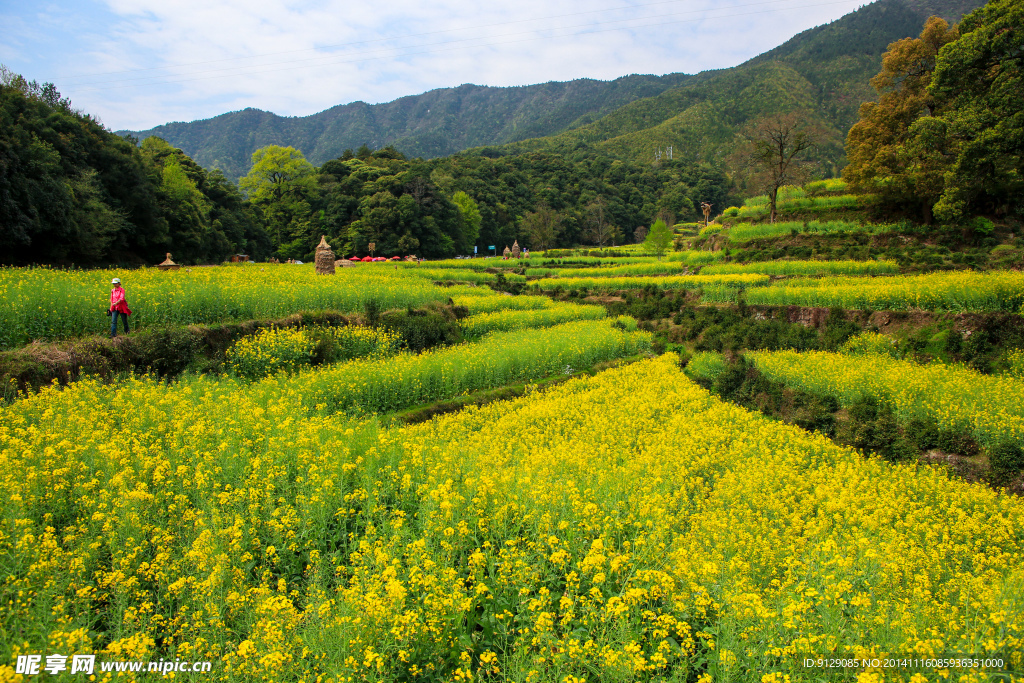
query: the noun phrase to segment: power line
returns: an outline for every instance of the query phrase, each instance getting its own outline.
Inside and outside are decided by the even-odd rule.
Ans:
[[[251,76],[313,67],[360,63],[388,58],[369,56],[385,51],[390,52],[395,48],[366,52],[353,59],[338,59],[336,55],[325,55],[320,57],[292,61],[285,64],[303,63],[303,66],[290,66],[267,69],[260,67],[253,70],[241,71],[252,67],[238,67],[195,72],[195,74],[212,73],[220,71],[231,71],[225,74],[197,77],[191,74],[184,78],[157,80],[141,83],[124,83],[103,87],[76,89],[77,92],[92,92],[151,85],[165,85],[194,82],[221,78]],[[496,42],[485,42],[474,45],[458,45],[451,47],[437,47],[472,41],[476,39],[465,39],[430,44],[418,47],[436,47],[432,49],[399,53],[391,58],[401,59],[419,55],[478,47],[491,47],[514,44],[547,38],[552,36],[531,35],[530,37]],[[573,34],[554,36],[558,38],[662,26],[699,21],[770,13],[778,10],[770,9],[758,11],[718,16],[710,16],[621,27],[583,30]],[[849,0],[832,0],[828,2],[822,2],[779,9],[785,11],[842,4],[847,4]],[[720,9],[771,4],[781,0],[768,1]],[[513,33],[495,37],[505,37],[538,33],[539,29],[528,32]],[[644,18],[647,20],[695,13],[689,12]],[[597,23],[601,25],[637,20],[630,19]],[[545,29],[544,32],[580,28],[576,26],[556,29]],[[131,81],[145,81],[155,77],[140,77]],[[321,62],[315,65],[308,62]]]
[[[660,0],[662,1],[635,5],[627,5],[597,10],[593,10],[525,19],[478,26],[442,30],[329,45],[310,48],[211,60],[181,63],[148,68],[89,73],[55,77],[62,81],[99,76],[114,75],[165,70],[185,67],[234,61],[245,59],[249,60],[308,52],[315,52],[329,49],[372,44],[392,40],[396,41],[461,31],[477,31],[485,29],[541,21],[547,21],[591,14],[652,7],[680,2],[680,0]],[[731,6],[717,9],[734,9],[783,2],[787,0],[762,0],[764,1]],[[693,14],[699,11],[687,12]],[[620,22],[629,20],[616,20]]]

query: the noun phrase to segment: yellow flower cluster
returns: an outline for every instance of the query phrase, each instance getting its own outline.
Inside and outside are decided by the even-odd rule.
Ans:
[[[357,358],[382,359],[397,353],[401,344],[401,338],[398,333],[386,329],[352,325],[337,327],[287,328],[265,328],[253,335],[241,339],[226,350],[228,370],[251,381],[281,372],[295,372],[310,365],[317,347],[328,361],[341,361]]]
[[[311,363],[315,343],[303,330],[295,328],[267,328],[239,340],[226,350],[227,366],[230,371],[251,380],[273,374],[280,371],[293,372]]]
[[[1024,382],[1010,376],[983,375],[969,368],[938,363],[923,366],[875,353],[850,356],[825,352],[786,351],[748,353],[762,373],[772,379],[813,393],[835,395],[843,404],[850,404],[864,396],[871,396],[891,403],[900,422],[918,419],[936,423],[945,430],[970,432],[983,445],[992,445],[1003,440],[1024,445]]]
[[[851,680],[846,671],[804,668],[802,657],[1002,653],[1019,672],[1024,643],[1021,597],[1024,507],[1019,499],[946,477],[940,470],[890,465],[718,400],[680,374],[677,356],[667,354],[520,398],[447,416],[413,427],[383,427],[379,421],[303,415],[298,382],[258,395],[233,381],[192,378],[167,386],[147,377],[109,386],[87,380],[0,407],[0,545],[6,564],[0,583],[6,603],[0,679],[10,680],[17,654],[76,651],[108,658],[185,658],[215,662],[205,681],[666,681]],[[986,673],[929,670],[927,680],[987,681]],[[860,680],[892,680],[893,671],[869,670]]]

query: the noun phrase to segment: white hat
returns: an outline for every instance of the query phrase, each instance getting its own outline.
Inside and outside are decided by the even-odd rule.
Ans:
[[[113,284],[120,284],[120,279],[118,278],[113,278],[111,282]]]

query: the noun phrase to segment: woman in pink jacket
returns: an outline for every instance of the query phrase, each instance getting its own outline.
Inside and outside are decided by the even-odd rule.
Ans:
[[[111,292],[110,302],[111,328],[110,334],[111,338],[116,337],[118,315],[123,316],[124,328],[125,334],[129,333],[128,315],[132,314],[126,303],[125,292],[118,277],[111,281],[114,286]]]

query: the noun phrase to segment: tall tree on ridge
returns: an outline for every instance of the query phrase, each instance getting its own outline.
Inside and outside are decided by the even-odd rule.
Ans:
[[[1018,0],[992,0],[963,19],[959,27],[960,38],[945,46],[939,54],[928,95],[947,104],[940,116],[944,124],[951,162],[943,178],[942,193],[935,206],[936,217],[948,222],[965,217],[971,208],[998,214],[1013,211],[1024,216],[1024,95],[1024,5]]]
[[[918,205],[925,223],[932,221],[932,208],[942,192],[944,174],[951,160],[946,143],[946,124],[935,116],[941,105],[929,90],[940,49],[958,38],[958,30],[941,18],[930,17],[918,39],[908,38],[892,43],[883,57],[882,70],[870,82],[879,94],[879,102],[866,102],[860,106],[860,119],[851,129],[847,138],[846,149],[849,162],[843,171],[843,177],[854,191],[875,194],[891,202]]]
[[[792,112],[763,117],[754,122],[745,134],[747,141],[745,153],[752,169],[754,183],[764,190],[769,200],[770,222],[775,223],[777,216],[777,199],[780,188],[787,185],[800,183],[807,174],[807,168],[800,156],[814,146],[815,135],[800,114]]]

